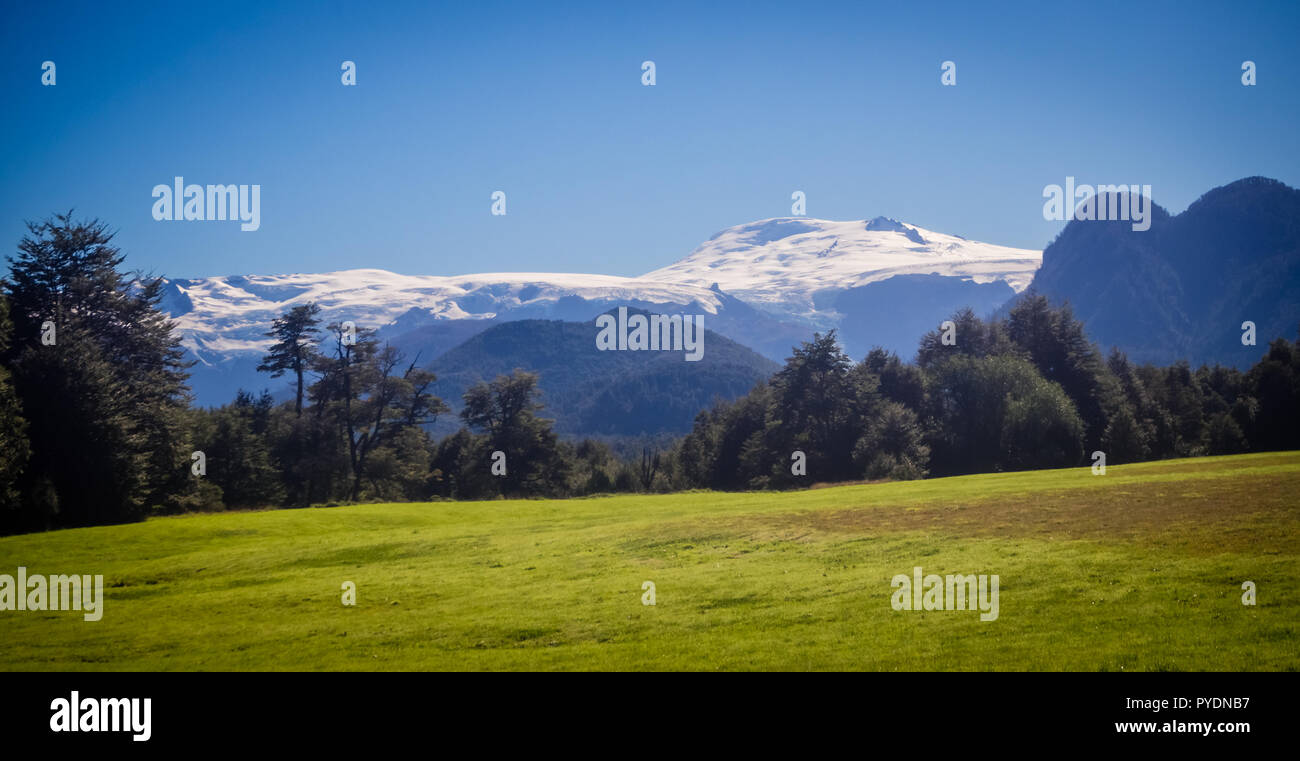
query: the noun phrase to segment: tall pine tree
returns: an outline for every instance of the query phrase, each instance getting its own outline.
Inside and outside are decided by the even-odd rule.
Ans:
[[[20,481],[26,524],[31,527],[75,526],[139,519],[153,510],[176,510],[193,490],[184,415],[189,400],[183,354],[172,323],[157,307],[163,281],[118,271],[124,259],[106,226],[96,220],[76,222],[67,213],[33,224],[10,259],[11,281],[6,284],[14,328],[12,344],[4,354],[30,426],[31,460]]]
[[[304,374],[311,367],[316,354],[317,328],[320,322],[319,317],[320,308],[315,302],[293,307],[283,315],[274,319],[271,331],[265,335],[277,340],[256,370],[263,372],[270,372],[273,377],[280,377],[287,372],[294,373],[296,381],[295,414],[301,418],[304,394]]]

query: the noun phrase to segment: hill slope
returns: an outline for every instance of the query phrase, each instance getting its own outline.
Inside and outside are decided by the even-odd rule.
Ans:
[[[1136,360],[1167,364],[1185,358],[1194,365],[1217,362],[1244,368],[1257,361],[1269,339],[1295,336],[1300,323],[1300,191],[1273,180],[1254,176],[1210,191],[1176,217],[1155,205],[1150,231],[1134,231],[1128,222],[1071,221],[1043,254],[1043,264],[1030,287],[1057,302],[1069,300],[1092,338],[1105,347],[1118,346]],[[1242,346],[1242,322],[1255,322],[1258,346]]]
[[[688,363],[681,352],[629,351],[599,351],[594,341],[598,331],[593,323],[529,320],[509,322],[493,326],[439,357],[429,367],[440,377],[433,390],[458,411],[463,392],[477,381],[488,380],[517,368],[537,372],[545,408],[543,416],[555,419],[557,432],[568,435],[635,436],[640,434],[687,433],[697,413],[719,399],[739,398],[779,368],[774,362],[708,329],[707,316],[703,359]]]

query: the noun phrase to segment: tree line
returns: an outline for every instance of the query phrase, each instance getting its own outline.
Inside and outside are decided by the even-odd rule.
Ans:
[[[1018,301],[1005,319],[983,320],[967,309],[922,338],[913,363],[877,348],[856,364],[840,348],[833,331],[797,346],[779,371],[744,396],[700,411],[690,433],[667,445],[620,451],[601,441],[562,441],[542,413],[536,375],[522,370],[474,385],[463,396],[457,432],[435,441],[428,430],[451,409],[431,392],[435,376],[366,329],[323,321],[314,303],[292,307],[269,325],[270,348],[257,369],[288,383],[293,396],[279,403],[268,393],[244,392],[218,409],[194,408],[186,384],[189,366],[174,325],[159,308],[162,279],[121,270],[124,258],[104,223],[73,220],[70,212],[27,226],[0,297],[0,533],[130,521],[153,515],[193,511],[389,501],[581,496],[600,493],[795,488],[814,482],[897,479],[1086,464],[1092,451],[1105,451],[1108,463],[1300,447],[1300,344],[1277,339],[1252,369],[1134,364],[1116,349],[1104,357],[1070,311],[1033,294]]]
[[[1074,466],[1092,463],[1092,453],[1103,452],[1107,463],[1300,448],[1300,344],[1278,338],[1250,371],[1220,366],[1191,369],[1185,361],[1167,367],[1133,363],[1117,348],[1105,355],[1088,338],[1069,306],[1053,307],[1043,295],[1027,294],[1012,307],[1006,319],[982,320],[967,308],[951,316],[947,330],[934,330],[922,337],[914,363],[877,348],[855,365],[838,346],[833,331],[802,344],[769,382],[761,384],[746,396],[703,412],[674,452],[688,486],[721,489],[791,488],[812,481],[896,479]],[[806,460],[806,475],[796,475],[790,461],[796,451]]]

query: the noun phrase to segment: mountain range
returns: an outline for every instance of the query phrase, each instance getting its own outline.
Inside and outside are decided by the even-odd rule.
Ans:
[[[428,363],[481,332],[499,324],[521,320],[557,320],[582,323],[622,305],[655,313],[704,315],[706,329],[744,345],[773,361],[780,361],[814,332],[837,328],[848,352],[861,355],[877,344],[910,356],[920,335],[935,326],[936,317],[968,305],[985,312],[997,307],[1027,286],[1039,264],[1040,253],[979,243],[879,217],[853,223],[796,217],[764,220],[723,230],[676,264],[636,278],[602,275],[539,273],[494,273],[457,276],[402,275],[373,268],[316,274],[252,275],[168,280],[161,305],[177,322],[183,344],[195,361],[190,382],[199,405],[227,403],[238,390],[282,385],[255,370],[270,341],[265,335],[272,319],[293,306],[311,301],[321,306],[323,322],[346,321],[378,330],[379,337]]]
[[[167,280],[161,305],[175,320],[194,363],[191,382],[198,405],[224,404],[241,388],[282,391],[288,385],[255,370],[270,341],[265,335],[274,316],[310,300],[320,305],[324,322],[352,320],[439,373],[439,393],[453,405],[468,384],[517,367],[539,371],[550,414],[563,433],[619,435],[687,430],[694,413],[714,398],[740,396],[814,332],[835,328],[846,351],[856,359],[877,344],[910,359],[920,336],[961,307],[994,314],[1029,289],[1072,304],[1095,341],[1125,349],[1136,361],[1216,361],[1242,366],[1257,360],[1260,349],[1240,346],[1242,320],[1254,320],[1260,340],[1294,333],[1300,312],[1300,191],[1265,178],[1249,178],[1209,192],[1179,216],[1154,206],[1152,229],[1140,233],[1124,222],[1070,221],[1044,253],[983,243],[882,217],[847,222],[795,217],[762,220],[723,229],[681,260],[637,277],[556,273],[493,273],[456,276],[403,275],[373,268],[316,274],[249,275]],[[621,306],[652,313],[702,315],[709,340],[701,368],[664,356],[595,352],[595,316]],[[610,389],[637,385],[665,409],[660,420],[628,395],[615,399]],[[667,401],[681,399],[680,411]]]

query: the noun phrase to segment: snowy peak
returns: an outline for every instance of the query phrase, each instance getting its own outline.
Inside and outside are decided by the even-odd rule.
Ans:
[[[865,230],[873,232],[896,232],[900,233],[916,244],[927,245],[928,241],[914,228],[891,218],[879,216],[866,223]]]
[[[1042,252],[982,243],[928,230],[885,217],[845,222],[798,217],[788,217],[763,220],[722,230],[679,262],[643,275],[643,279],[708,287],[717,284],[722,290],[763,309],[806,320],[815,316],[814,294],[855,288],[901,275],[941,275],[978,283],[1004,282],[1016,293],[1027,287],[1041,263]]]
[[[778,360],[816,329],[839,328],[846,347],[858,352],[877,344],[908,352],[936,318],[962,306],[991,311],[1029,283],[1041,261],[1041,253],[969,241],[887,218],[841,222],[797,217],[760,220],[723,230],[679,262],[639,277],[559,273],[488,273],[457,276],[403,275],[374,268],[312,274],[248,275],[168,280],[161,304],[177,323],[182,343],[197,361],[191,381],[201,404],[225,403],[238,387],[257,389],[274,383],[254,368],[273,340],[266,336],[274,319],[294,307],[314,301],[321,309],[322,324],[350,321],[428,362],[495,323],[531,319],[584,322],[611,308],[624,305],[661,313],[706,314],[708,328]]]
[[[602,275],[539,273],[490,273],[451,277],[402,275],[372,268],[315,274],[257,275],[170,280],[163,296],[163,305],[179,325],[184,344],[202,361],[219,361],[232,353],[263,352],[272,341],[265,336],[273,319],[293,307],[313,301],[321,307],[323,323],[351,320],[359,327],[382,329],[401,317],[409,324],[415,315],[425,320],[491,320],[513,312],[519,317],[545,317],[574,297],[591,302],[651,303],[672,305],[716,314],[722,295],[701,287]]]
[[[882,216],[878,216],[873,219],[866,222],[865,229],[869,231],[886,231],[903,232],[911,229],[906,225],[892,218]]]

